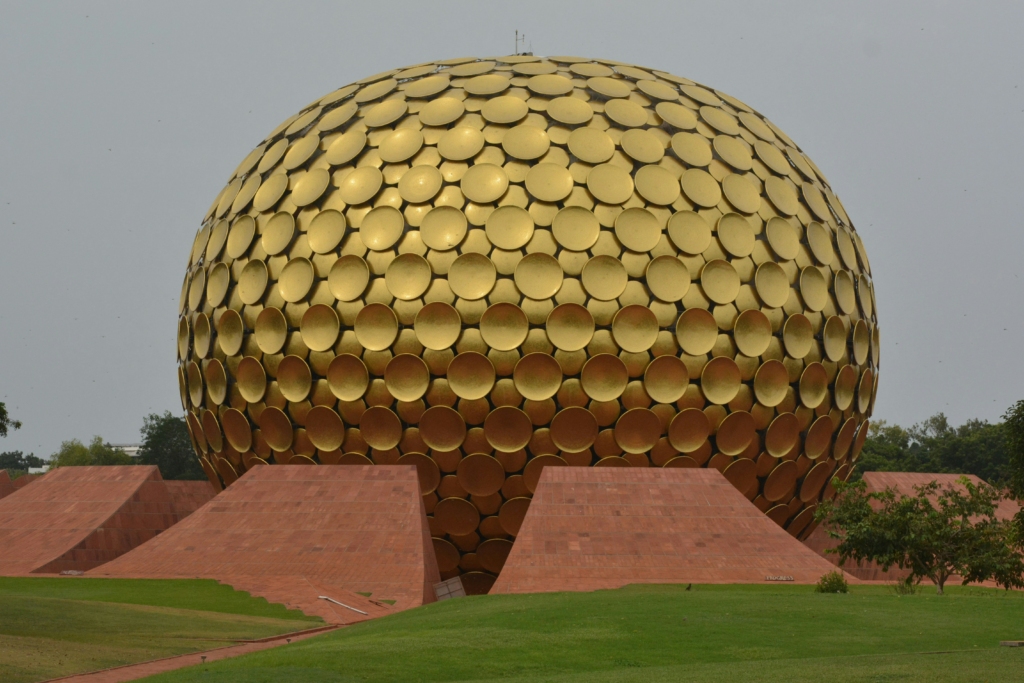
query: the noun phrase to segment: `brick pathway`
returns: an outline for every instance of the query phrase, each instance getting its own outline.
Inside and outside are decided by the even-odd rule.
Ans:
[[[313,629],[247,642],[206,651],[154,660],[92,672],[63,677],[44,682],[51,683],[58,681],[72,683],[120,683],[200,664],[213,662],[284,645],[335,630],[343,627],[335,625],[330,625]]]

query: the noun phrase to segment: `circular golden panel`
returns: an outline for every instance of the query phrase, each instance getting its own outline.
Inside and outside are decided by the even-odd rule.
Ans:
[[[260,463],[342,464],[398,461],[416,465],[444,577],[462,573],[470,590],[486,590],[503,564],[544,466],[716,466],[748,497],[762,496],[769,516],[799,534],[838,460],[846,477],[863,444],[877,386],[880,340],[872,277],[862,242],[824,176],[780,129],[739,100],[670,74],[612,62],[521,56],[427,62],[378,74],[332,92],[275,130],[246,157],[219,193],[190,244],[177,331],[179,387],[207,476],[220,488]]]

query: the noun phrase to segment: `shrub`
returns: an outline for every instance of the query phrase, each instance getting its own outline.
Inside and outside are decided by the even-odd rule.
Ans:
[[[825,574],[820,578],[815,587],[815,592],[820,593],[849,593],[848,585],[841,571],[832,571]]]

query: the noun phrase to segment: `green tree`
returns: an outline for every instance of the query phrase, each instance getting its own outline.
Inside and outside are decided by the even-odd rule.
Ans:
[[[105,442],[100,436],[95,436],[87,446],[77,439],[62,442],[59,451],[51,456],[49,463],[51,468],[72,466],[115,465],[131,465],[135,463],[127,454]]]
[[[4,403],[0,401],[0,437],[6,437],[9,430],[17,430],[22,426],[21,422],[11,418]]]
[[[0,453],[0,469],[7,470],[13,479],[16,474],[26,473],[31,467],[42,467],[45,463],[42,459],[37,457],[32,454],[25,455],[20,451],[12,451]]]
[[[1005,588],[1024,588],[1024,544],[1016,524],[996,519],[995,509],[1002,493],[987,484],[976,486],[963,476],[957,484],[942,488],[935,482],[915,488],[915,496],[902,495],[892,488],[869,494],[863,481],[854,483],[835,482],[837,494],[833,500],[822,502],[815,517],[825,522],[827,533],[840,542],[831,552],[838,554],[841,564],[848,560],[877,562],[885,572],[894,565],[911,572],[907,583],[919,583],[924,577],[932,580],[941,596],[948,577],[955,574],[961,576],[964,584],[992,579]]]
[[[164,480],[205,480],[206,476],[199,463],[192,446],[185,419],[165,411],[163,415],[151,414],[145,417],[141,433],[143,442],[139,452],[139,463],[158,466]]]
[[[1006,427],[1006,437],[1009,454],[1009,474],[1007,483],[1013,496],[1019,501],[1024,502],[1024,399],[1016,403],[1008,409],[1004,416],[1004,423]]]

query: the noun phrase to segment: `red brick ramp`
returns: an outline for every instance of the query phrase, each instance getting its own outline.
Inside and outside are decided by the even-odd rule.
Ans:
[[[440,580],[415,466],[274,466],[254,468],[178,525],[154,540],[89,574],[95,576],[138,578],[212,578],[265,599],[320,616],[331,623],[349,623],[434,601],[432,586]],[[336,603],[319,598],[327,595]],[[357,593],[371,593],[369,599]],[[395,600],[394,607],[383,600]]]
[[[119,466],[115,467],[70,467],[55,469],[37,481],[0,500],[0,575],[22,575],[32,573],[58,573],[64,571],[87,571],[113,559],[152,538],[179,520],[170,497],[156,466]]]
[[[904,495],[915,495],[914,487],[927,485],[934,481],[944,488],[950,485],[957,485],[960,478],[965,476],[975,485],[986,482],[974,475],[897,472],[866,472],[863,476],[867,491],[871,493],[883,491],[891,486]],[[844,571],[864,581],[882,581],[889,582],[904,579],[910,572],[894,567],[884,572],[879,565],[873,562],[857,564],[851,560],[842,565]],[[827,552],[838,544],[837,540],[829,537],[824,525],[820,525],[804,540],[804,544],[834,565],[839,567],[838,556]],[[996,510],[996,517],[1001,520],[1013,519],[1020,507],[1012,500],[1004,499],[999,504]]]
[[[834,567],[800,543],[761,512],[715,469],[611,468],[566,468],[545,468],[512,551],[490,593],[524,593],[610,589],[638,583],[764,583],[771,577],[791,577],[796,583],[813,583]]]

